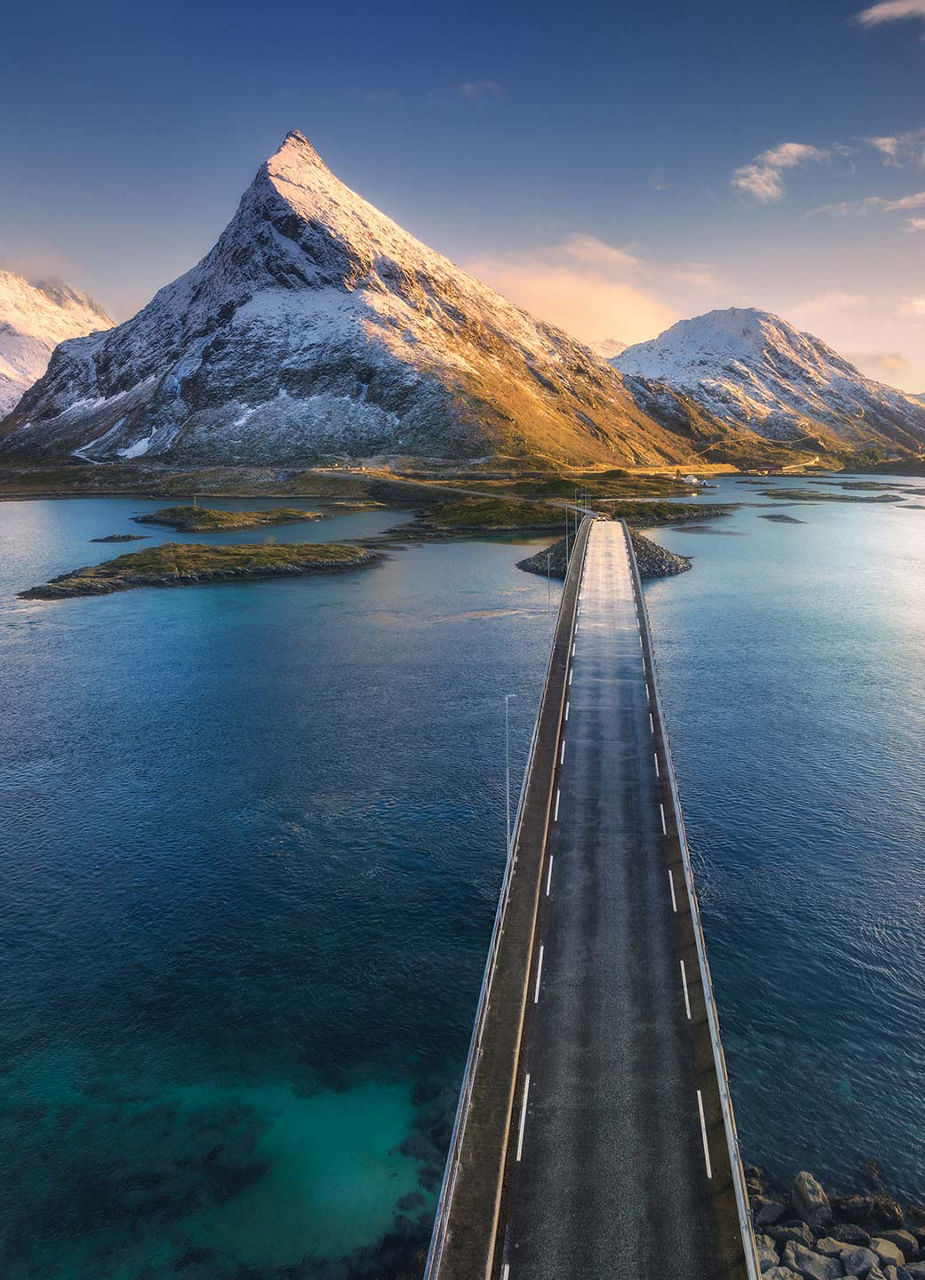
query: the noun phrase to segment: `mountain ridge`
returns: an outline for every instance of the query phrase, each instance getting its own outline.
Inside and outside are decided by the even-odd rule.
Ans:
[[[687,398],[715,420],[752,431],[769,441],[794,442],[810,436],[826,447],[900,446],[915,449],[925,440],[925,408],[918,398],[871,379],[815,336],[800,331],[774,314],[755,308],[728,308],[678,322],[654,339],[629,347],[610,361],[625,376],[639,403],[653,412],[653,402],[667,394]]]
[[[94,298],[56,279],[31,282],[17,273],[0,269],[0,416],[12,409],[27,389],[44,373],[55,347],[63,340],[88,333],[92,330],[111,327],[113,322]]]
[[[566,334],[537,320],[420,242],[336,179],[303,134],[294,131],[260,169],[215,245],[195,267],[165,287],[134,317],[109,332],[65,343],[55,352],[46,374],[0,426],[0,454],[42,462],[74,455],[88,461],[147,457],[196,463],[295,462],[322,456],[391,454],[461,457],[498,453],[548,457],[562,462],[671,463],[689,456],[690,444],[642,411],[613,368]]]

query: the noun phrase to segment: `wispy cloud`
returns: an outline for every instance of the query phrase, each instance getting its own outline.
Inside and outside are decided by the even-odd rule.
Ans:
[[[793,142],[786,142],[760,154],[750,163],[739,168],[732,174],[731,185],[741,193],[762,204],[779,202],[784,194],[783,174],[787,171],[814,163],[826,161],[830,158],[830,152],[808,144]]]
[[[469,101],[482,103],[496,99],[501,95],[501,87],[498,83],[488,80],[480,80],[476,81],[464,81],[457,86],[457,93],[459,97]]]
[[[894,21],[919,18],[925,20],[925,0],[881,0],[883,1],[867,8],[857,14],[855,20],[863,26],[875,26]]]
[[[925,231],[925,217],[911,217],[907,222],[905,228],[906,232],[921,232]]]
[[[901,307],[901,313],[910,317],[925,319],[925,296],[920,295],[908,298]]]
[[[708,265],[699,263],[664,264],[643,260],[625,248],[614,246],[588,234],[575,233],[556,245],[541,247],[528,253],[476,258],[466,263],[467,269],[537,316],[570,332],[581,341],[598,347],[609,340],[632,343],[655,336],[684,314],[692,314],[710,304],[717,290],[725,287]]]
[[[884,164],[890,167],[900,168],[908,164],[917,165],[925,165],[925,129],[919,129],[894,135],[868,138],[867,142],[880,156]]]
[[[810,216],[825,214],[842,217],[851,215],[866,216],[871,214],[899,212],[925,207],[925,190],[894,199],[888,199],[876,196],[867,197],[859,201],[841,202],[825,205],[811,211]]]
[[[846,351],[844,357],[869,376],[889,380],[902,374],[910,368],[910,361],[898,352],[858,352]]]
[[[843,312],[847,310],[855,310],[867,304],[869,300],[866,295],[849,293],[845,291],[831,290],[806,300],[793,308],[792,315],[798,312],[803,316],[811,317],[813,316],[828,315],[833,312]]]

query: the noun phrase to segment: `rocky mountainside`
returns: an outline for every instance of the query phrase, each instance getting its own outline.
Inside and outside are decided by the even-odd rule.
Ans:
[[[290,133],[279,150],[263,165],[215,246],[195,268],[165,288],[135,317],[109,332],[66,342],[56,351],[46,374],[0,426],[0,455],[11,461],[53,461],[75,455],[87,461],[141,458],[201,463],[295,463],[327,455],[399,454],[458,458],[504,453],[579,462],[682,462],[691,452],[684,433],[664,429],[636,404],[616,370],[567,335],[534,319],[412,237],[335,178],[302,134]]]
[[[925,439],[925,407],[918,398],[873,381],[814,336],[800,332],[776,316],[758,310],[732,308],[679,322],[653,340],[629,347],[610,362],[625,376],[641,407],[663,419],[681,404],[686,412],[692,403],[710,418],[734,428],[744,428],[768,440],[793,441],[807,437],[822,448],[867,446],[919,448]]]
[[[0,416],[10,412],[25,391],[44,373],[54,348],[66,339],[110,328],[113,322],[93,299],[61,283],[47,282],[32,284],[18,274],[0,270]]]

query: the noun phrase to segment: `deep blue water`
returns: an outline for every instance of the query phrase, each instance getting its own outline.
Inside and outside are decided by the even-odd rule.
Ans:
[[[694,857],[744,1154],[787,1176],[803,1166],[840,1183],[857,1183],[869,1158],[877,1159],[896,1190],[925,1198],[925,546],[925,480],[905,482],[918,492],[893,506],[824,503],[745,507],[701,535],[673,528],[654,535],[666,546],[695,558],[692,572],[648,587],[648,600],[682,801]],[[712,497],[760,504],[768,501],[755,486],[727,479]],[[804,524],[771,523],[768,514],[790,515]],[[796,487],[802,482],[780,479],[766,488]],[[841,490],[809,485],[824,494]]]
[[[397,551],[381,566],[339,577],[154,591],[52,603],[15,601],[15,590],[130,548],[90,545],[89,537],[137,529],[128,517],[155,504],[129,498],[0,503],[0,819],[3,981],[0,985],[0,1212],[5,1280],[325,1279],[401,1273],[425,1238],[486,949],[503,857],[503,695],[511,691],[515,774],[528,741],[553,623],[545,582],[515,569],[525,544],[501,541],[439,544]],[[922,658],[925,627],[925,512],[838,503],[779,508],[805,524],[770,524],[756,505],[717,526],[741,537],[660,531],[659,540],[696,558],[694,572],[649,588],[650,608],[746,1155],[785,1173],[800,1165],[846,1181],[873,1155],[902,1190],[925,1194],[925,946]],[[329,539],[378,531],[404,517],[376,510],[273,531],[277,538]],[[762,504],[758,490],[726,480],[719,496]]]

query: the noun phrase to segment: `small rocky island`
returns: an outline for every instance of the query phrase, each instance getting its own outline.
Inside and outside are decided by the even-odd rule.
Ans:
[[[641,578],[646,581],[676,575],[691,568],[692,562],[690,558],[670,551],[631,529],[630,535]],[[567,569],[566,550],[566,541],[564,537],[548,548],[518,562],[517,567],[525,571],[553,577],[564,578]]]
[[[237,511],[231,512],[196,506],[176,506],[133,517],[136,523],[166,526],[182,532],[218,532],[254,528],[280,524],[319,520],[325,518],[322,512],[283,507],[257,511]]]
[[[18,593],[22,599],[56,600],[84,596],[111,594],[143,586],[176,587],[213,582],[295,576],[342,571],[367,565],[382,559],[382,554],[364,547],[333,543],[259,544],[217,545],[167,543],[162,545],[123,555],[99,565],[81,568],[59,576],[47,583]]]
[[[911,1280],[925,1280],[925,1209],[901,1205],[880,1186],[878,1171],[874,1168],[870,1193],[829,1194],[810,1172],[800,1172],[789,1189],[774,1186],[761,1168],[752,1166],[746,1174],[762,1280]]]
[[[137,535],[122,533],[89,539],[94,543],[125,543],[134,541],[147,539],[150,535]]]

